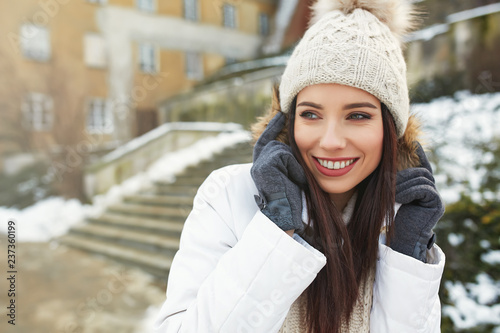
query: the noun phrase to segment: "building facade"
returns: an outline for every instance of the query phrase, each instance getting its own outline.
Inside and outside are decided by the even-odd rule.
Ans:
[[[260,54],[263,42],[272,29],[276,0],[27,0],[0,2],[0,27],[6,37],[0,40],[1,76],[0,100],[3,119],[0,123],[0,170],[10,172],[33,160],[33,155],[38,152],[59,154],[65,164],[82,164],[81,160],[90,153],[113,148],[158,126],[157,105],[159,101],[186,90],[201,82],[227,63],[255,58]]]

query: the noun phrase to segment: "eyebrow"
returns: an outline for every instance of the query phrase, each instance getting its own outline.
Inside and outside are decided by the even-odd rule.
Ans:
[[[348,104],[343,107],[343,110],[345,110],[357,108],[361,108],[366,107],[376,109],[378,108],[374,105],[370,103],[366,102],[363,103],[356,103]]]
[[[378,108],[374,105],[368,102],[363,102],[361,103],[354,103],[348,104],[343,106],[343,110],[347,110],[357,108],[361,108],[366,107],[376,109]],[[324,108],[321,104],[317,104],[312,102],[305,101],[298,104],[297,107],[303,106],[307,106],[323,110]]]
[[[305,101],[300,103],[296,106],[298,107],[303,106],[307,106],[319,109],[321,109],[322,111],[323,107],[321,104],[317,104],[312,102],[309,102]]]

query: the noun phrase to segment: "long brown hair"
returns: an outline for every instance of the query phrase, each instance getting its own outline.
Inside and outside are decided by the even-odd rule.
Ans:
[[[303,236],[315,247],[324,253],[327,259],[326,265],[318,274],[316,278],[306,290],[306,299],[307,317],[309,332],[320,333],[339,332],[342,322],[348,323],[359,293],[359,287],[375,264],[377,257],[379,236],[385,220],[388,239],[392,236],[395,195],[395,179],[397,164],[397,139],[394,121],[386,106],[382,104],[383,132],[383,149],[381,161],[375,170],[357,186],[357,198],[353,215],[347,226],[343,220],[341,214],[332,202],[328,194],[322,190],[302,158],[294,138],[295,100],[289,113],[288,130],[288,140],[295,156],[305,171],[309,186],[305,190],[310,221]]]

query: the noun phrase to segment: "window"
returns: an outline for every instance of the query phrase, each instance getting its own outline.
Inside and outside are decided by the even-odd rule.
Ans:
[[[153,12],[157,9],[155,9],[155,5],[154,1],[156,0],[137,0],[137,8],[143,11],[149,12]]]
[[[223,23],[224,27],[231,28],[236,28],[236,9],[234,5],[226,4],[224,4],[223,9]]]
[[[20,34],[21,38],[20,40],[22,52],[25,57],[31,59],[44,62],[49,60],[51,55],[50,38],[49,32],[47,28],[32,24],[22,24]]]
[[[261,36],[268,36],[269,34],[269,17],[268,15],[264,13],[260,13],[259,16],[259,32]]]
[[[198,19],[198,0],[184,0],[184,18],[187,20],[193,21],[197,21]]]
[[[157,72],[158,68],[157,63],[157,48],[153,44],[149,43],[140,43],[139,46],[139,66],[141,71],[148,73],[153,73]]]
[[[39,93],[29,93],[24,99],[22,105],[22,109],[24,120],[24,124],[26,128],[37,131],[48,131],[52,129],[53,117],[53,102],[51,97],[47,95]]]
[[[187,52],[186,55],[185,59],[186,65],[186,76],[190,79],[195,80],[199,80],[203,79],[203,68],[202,57],[199,53],[191,52]]]
[[[106,67],[107,63],[106,50],[104,38],[100,35],[92,33],[89,33],[84,36],[84,60],[86,65],[90,67],[94,67],[101,68]]]
[[[109,104],[105,99],[101,98],[92,98],[88,103],[87,119],[87,123],[86,128],[89,133],[103,132],[108,133],[113,130],[113,125],[112,114],[110,109]]]

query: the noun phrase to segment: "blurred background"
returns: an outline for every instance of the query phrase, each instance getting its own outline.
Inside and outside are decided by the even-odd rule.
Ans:
[[[292,50],[307,28],[310,0],[32,0],[14,1],[0,0],[0,151],[0,227],[2,332],[148,332],[164,298],[168,270],[178,245],[183,222],[191,208],[196,189],[212,170],[224,165],[251,161],[249,126],[270,106],[272,87],[277,84]],[[448,257],[441,290],[443,332],[500,332],[500,1],[491,0],[414,1],[423,13],[419,30],[405,37],[412,110],[422,121],[425,140],[448,211],[436,228],[438,242]],[[7,246],[15,234],[15,267],[8,267]],[[12,282],[8,270],[17,272]],[[8,307],[14,299],[15,314]]]

